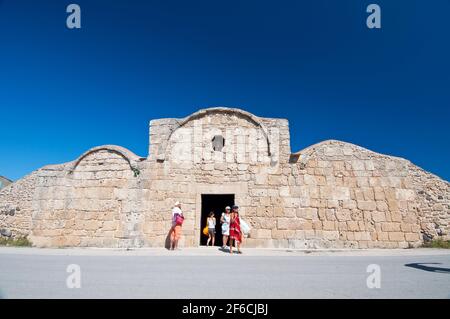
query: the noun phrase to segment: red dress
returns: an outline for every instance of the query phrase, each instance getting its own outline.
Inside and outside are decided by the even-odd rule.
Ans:
[[[230,238],[235,240],[239,242],[241,242],[241,235],[242,237],[240,226],[240,220],[238,214],[230,224]]]

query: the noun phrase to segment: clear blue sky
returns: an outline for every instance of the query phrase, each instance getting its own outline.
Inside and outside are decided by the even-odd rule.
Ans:
[[[450,0],[421,1],[341,0],[276,1],[248,0],[163,1],[35,0],[0,0],[0,174],[15,180],[44,165],[71,161],[91,147],[104,144],[120,144],[141,156],[148,156],[148,120],[164,117],[183,117],[201,108],[212,106],[232,106],[242,108],[259,116],[289,118],[292,152],[323,140],[337,139],[357,144],[375,151],[402,157],[450,181],[449,148],[450,96]],[[365,24],[366,6],[377,2],[382,8],[382,30],[368,30]],[[78,2],[82,11],[82,30],[66,29],[66,5]]]

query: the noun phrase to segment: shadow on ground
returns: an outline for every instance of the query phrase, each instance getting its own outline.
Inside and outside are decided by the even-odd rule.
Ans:
[[[429,266],[426,265],[439,265],[442,263],[411,263],[409,264],[405,264],[405,266],[430,272],[445,273],[450,273],[450,268],[437,267]]]

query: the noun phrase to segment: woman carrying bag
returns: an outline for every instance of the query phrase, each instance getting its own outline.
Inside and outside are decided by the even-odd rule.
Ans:
[[[233,252],[233,248],[234,242],[236,242],[237,248],[237,252],[238,254],[242,254],[240,247],[242,240],[242,235],[240,225],[239,213],[238,211],[239,207],[235,204],[232,209],[230,224],[230,254],[234,253]]]
[[[170,237],[171,241],[170,250],[174,250],[178,249],[178,242],[181,236],[182,232],[182,225],[184,221],[184,217],[182,212],[181,209],[181,204],[177,201],[174,206],[173,210],[172,211],[172,222],[171,235]]]

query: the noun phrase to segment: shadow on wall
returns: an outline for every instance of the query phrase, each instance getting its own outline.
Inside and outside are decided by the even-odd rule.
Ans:
[[[171,235],[172,229],[169,229],[169,231],[165,240],[165,248],[169,250],[170,250],[171,239]]]
[[[409,267],[418,269],[431,272],[444,273],[450,273],[450,268],[446,268],[438,267],[426,266],[429,265],[439,265],[442,263],[411,263],[409,264],[405,264],[406,267]]]

